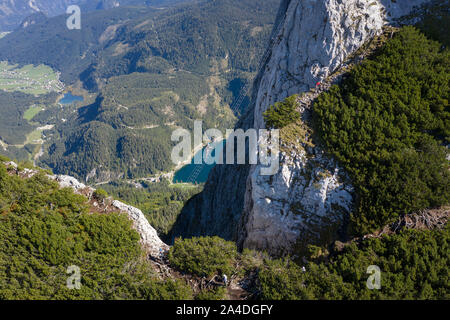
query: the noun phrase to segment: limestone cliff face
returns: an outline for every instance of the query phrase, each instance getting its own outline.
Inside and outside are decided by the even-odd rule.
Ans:
[[[345,172],[330,159],[324,155],[319,146],[304,148],[300,146],[288,146],[290,151],[281,155],[280,171],[274,176],[260,176],[260,166],[218,166],[212,173],[203,193],[187,205],[174,229],[173,235],[218,235],[237,242],[243,247],[266,250],[275,254],[289,252],[296,243],[319,243],[333,236],[352,206],[352,186],[345,182]],[[249,112],[239,125],[244,128],[264,128],[263,112],[271,105],[291,95],[309,91],[343,65],[347,58],[370,39],[381,32],[383,26],[408,13],[415,7],[429,1],[418,0],[285,0],[281,5],[274,34],[275,39],[270,57],[255,82],[252,105]]]
[[[259,86],[255,108],[255,124],[257,128],[265,127],[261,114],[272,104],[290,95],[307,91],[341,65],[350,54],[354,52],[369,39],[380,32],[384,25],[410,12],[414,7],[428,1],[424,0],[321,0],[290,0],[287,6],[282,27],[277,36],[278,42],[273,48],[271,58],[267,64]]]

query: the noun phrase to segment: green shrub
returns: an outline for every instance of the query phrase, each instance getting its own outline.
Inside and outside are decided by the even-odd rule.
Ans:
[[[191,289],[181,281],[160,281],[156,276],[139,242],[140,236],[132,227],[132,223],[126,215],[117,213],[103,214],[89,212],[89,206],[85,197],[75,194],[71,188],[60,189],[57,183],[49,180],[42,171],[28,180],[7,173],[4,165],[0,164],[0,261],[0,300],[13,299],[84,299],[192,299]],[[65,272],[70,265],[79,266],[81,273],[81,290],[72,290],[67,287],[67,280],[70,275]]]
[[[300,114],[297,110],[297,101],[298,95],[294,95],[285,99],[284,101],[275,103],[275,105],[269,107],[267,111],[263,113],[263,115],[267,128],[278,128],[280,129],[300,119]]]
[[[222,272],[226,274],[231,275],[237,255],[237,249],[235,243],[226,241],[218,237],[199,237],[201,238],[183,239],[177,240],[169,253],[169,260],[172,265],[181,271],[201,276],[211,276],[218,272]]]
[[[269,255],[265,252],[264,252],[253,250],[247,249],[249,248],[244,248],[240,256],[240,263],[246,272],[254,270],[260,267],[264,264],[265,259],[269,258]]]
[[[226,293],[227,291],[225,287],[217,287],[217,288],[209,290],[204,290],[199,293],[195,298],[197,300],[204,300],[202,301],[209,300],[221,300],[225,299]]]
[[[267,260],[258,275],[260,286],[260,298],[264,300],[285,300],[308,299],[346,300],[351,299],[365,300],[380,299],[450,299],[450,278],[447,270],[450,262],[448,245],[450,233],[448,224],[444,230],[406,230],[398,234],[365,240],[359,244],[355,243],[347,244],[340,253],[330,257],[330,262],[312,263],[305,265],[305,271],[298,265],[288,259],[271,261]],[[367,285],[367,279],[371,276],[367,272],[367,268],[372,265],[377,265],[381,271],[381,290],[368,290]]]
[[[406,214],[429,207],[434,207],[449,203],[450,199],[450,174],[446,157],[447,149],[441,145],[450,143],[449,83],[450,79],[450,50],[442,51],[439,43],[429,40],[413,27],[405,27],[371,59],[367,60],[353,70],[347,79],[320,96],[314,108],[314,117],[318,136],[328,150],[340,163],[350,175],[357,195],[354,211],[351,218],[351,231],[358,235],[367,234],[387,224],[402,214]]]
[[[180,280],[173,280],[169,279],[164,281],[156,281],[150,286],[141,287],[143,298],[147,300],[193,300],[192,290],[184,281]]]
[[[95,190],[93,195],[96,200],[100,202],[102,202],[108,197],[108,193],[104,190],[100,188]]]

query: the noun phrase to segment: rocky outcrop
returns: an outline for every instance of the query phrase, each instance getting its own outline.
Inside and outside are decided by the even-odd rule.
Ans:
[[[262,113],[271,105],[293,94],[308,91],[342,65],[348,57],[358,49],[367,41],[381,32],[383,26],[408,13],[416,6],[428,1],[425,0],[377,0],[319,0],[290,0],[285,10],[283,26],[276,36],[279,40],[272,50],[271,58],[265,67],[259,87],[254,110],[255,114],[255,128],[264,128]]]
[[[281,165],[279,173],[273,176],[263,176],[259,174],[258,166],[252,167],[248,180],[243,214],[245,225],[245,232],[240,235],[239,240],[245,248],[262,249],[278,255],[290,252],[294,245],[317,244],[326,243],[335,239],[344,221],[345,216],[351,211],[353,186],[343,182],[344,172],[316,146],[308,152],[295,150],[288,154],[281,154]]]
[[[135,230],[139,233],[141,237],[141,241],[145,248],[153,257],[160,258],[160,251],[167,251],[169,248],[158,236],[156,231],[149,223],[142,212],[142,211],[134,207],[125,204],[119,201],[115,200],[111,204],[122,212],[126,213],[133,223]]]
[[[203,193],[188,203],[174,228],[172,236],[218,235],[237,242],[242,247],[266,250],[274,254],[290,251],[298,243],[315,243],[332,239],[352,207],[352,186],[347,181],[345,173],[333,160],[326,157],[318,146],[310,148],[296,148],[294,144],[289,146],[290,152],[280,155],[280,169],[276,176],[259,176],[261,166],[218,166],[213,170]],[[365,43],[383,30],[383,26],[394,23],[398,17],[408,14],[414,7],[429,1],[423,0],[284,0],[281,5],[274,33],[274,39],[269,58],[256,79],[249,112],[238,126],[244,128],[264,128],[263,112],[271,105],[291,95],[309,91],[343,65],[347,59]]]
[[[133,227],[139,234],[141,238],[141,242],[145,250],[152,256],[159,259],[161,250],[166,251],[170,247],[164,243],[159,237],[156,230],[151,226],[142,211],[136,208],[116,200],[112,201],[112,206],[119,211],[125,213],[133,223]],[[60,175],[57,175],[48,177],[56,181],[57,181],[62,188],[69,187],[73,189],[77,193],[85,195],[90,199],[95,191],[95,189],[87,186],[70,176]]]
[[[170,248],[159,237],[155,229],[150,225],[142,211],[134,207],[128,205],[116,200],[112,200],[111,205],[112,209],[102,211],[109,212],[121,212],[126,214],[133,223],[133,227],[139,234],[141,238],[141,244],[151,257],[160,258],[160,251],[166,251]],[[95,190],[94,188],[87,186],[73,177],[65,175],[47,175],[48,178],[57,182],[61,188],[72,188],[75,193],[86,196],[92,203],[94,207],[100,209],[99,205],[93,198]],[[26,168],[19,171],[17,164],[13,162],[8,162],[3,164],[10,170],[13,170],[18,175],[23,178],[30,178],[39,172],[36,170]]]

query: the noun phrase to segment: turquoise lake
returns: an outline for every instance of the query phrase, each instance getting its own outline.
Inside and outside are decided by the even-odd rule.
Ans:
[[[196,184],[205,183],[207,180],[210,172],[215,165],[216,164],[208,165],[204,163],[202,164],[194,164],[194,159],[192,159],[191,163],[183,167],[175,173],[173,181],[175,183],[198,183]],[[210,154],[210,157],[214,157],[216,152],[223,152],[224,147],[226,143],[226,140],[224,140],[215,144],[214,143],[214,148]],[[201,168],[201,170],[197,177],[192,176],[193,172],[198,168]],[[196,155],[202,154],[208,148],[206,147],[199,151]]]
[[[65,94],[63,98],[59,100],[59,103],[62,104],[72,104],[76,102],[83,102],[84,100],[85,99],[81,96],[72,95],[72,94],[73,93],[69,92]]]

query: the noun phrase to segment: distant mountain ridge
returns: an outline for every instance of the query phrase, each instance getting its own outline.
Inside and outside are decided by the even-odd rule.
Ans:
[[[114,7],[131,5],[134,6],[166,6],[191,0],[0,0],[0,31],[11,31],[19,27],[25,18],[36,13],[42,13],[48,17],[52,17],[63,14],[65,13],[68,6],[73,5],[77,5],[81,6],[83,10],[89,11],[109,9]]]

